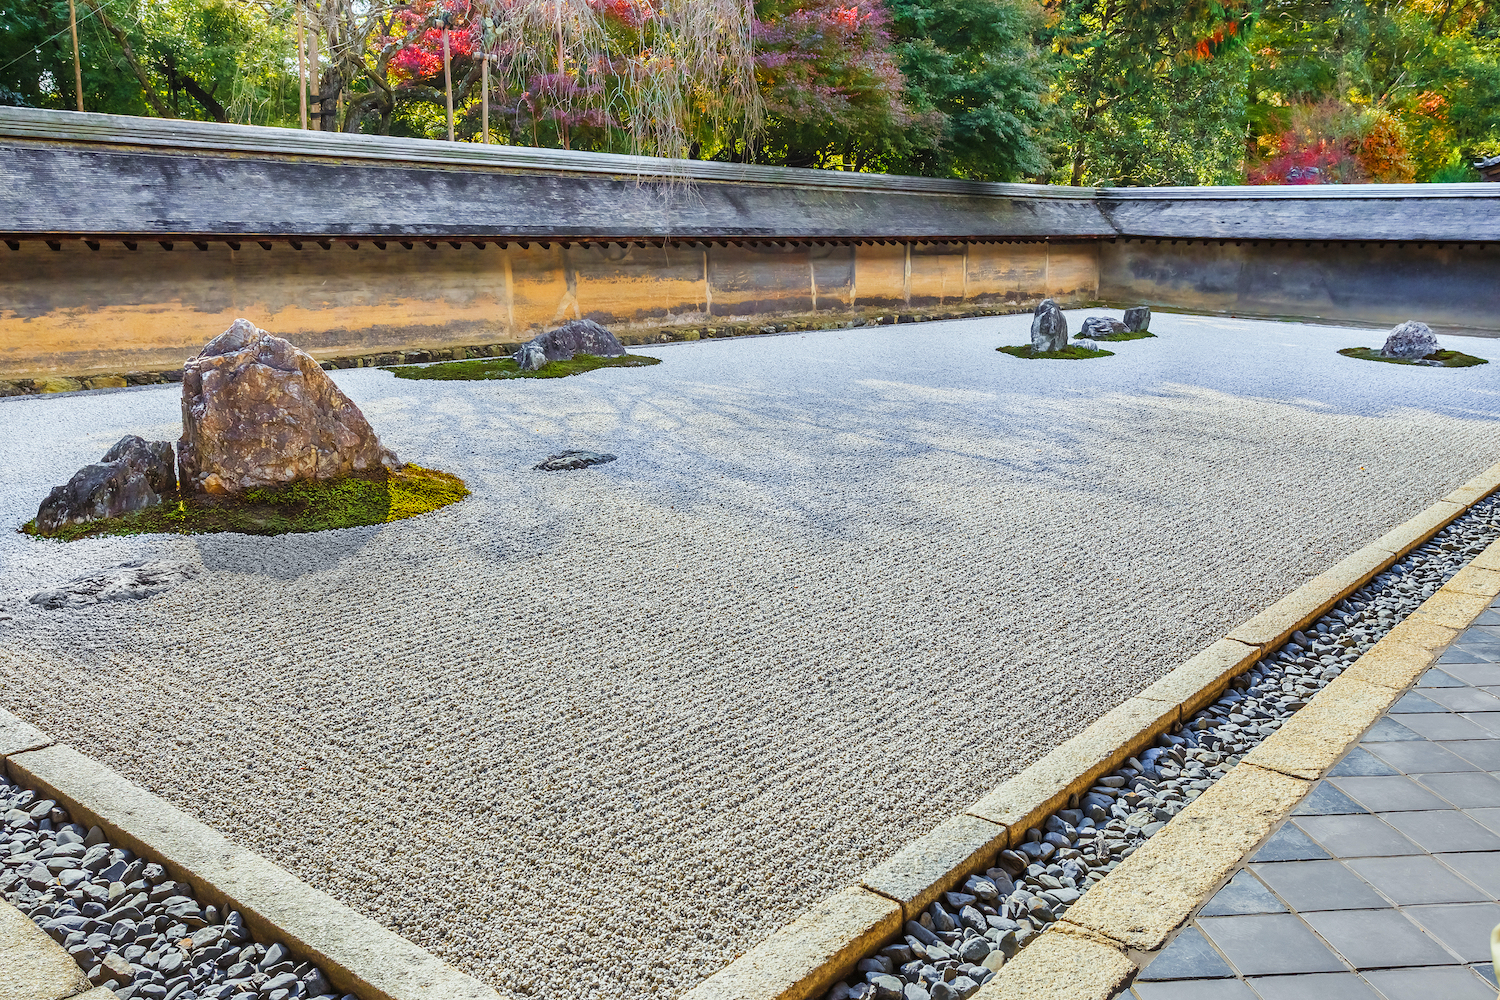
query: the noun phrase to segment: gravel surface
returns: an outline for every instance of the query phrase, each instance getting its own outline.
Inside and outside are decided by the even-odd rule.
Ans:
[[[319,967],[295,960],[284,944],[253,942],[238,911],[221,914],[215,905],[200,906],[189,883],[174,880],[168,869],[108,843],[99,827],[83,828],[54,801],[0,779],[0,896],[23,912],[64,947],[96,985],[110,989],[121,1000],[340,1000]],[[341,1000],[358,1000],[352,993]]]
[[[1232,682],[1223,696],[1091,788],[1027,833],[1027,840],[1015,850],[1000,852],[999,866],[940,896],[918,920],[907,922],[903,938],[861,959],[855,973],[829,990],[825,1000],[967,1000],[1021,948],[1063,915],[1079,898],[1235,765],[1466,565],[1500,536],[1500,499],[1491,496],[1334,607],[1328,613]]]
[[[503,991],[552,997],[678,994],[1261,608],[1500,458],[1493,420],[1500,365],[1436,370],[1339,358],[1336,348],[1380,343],[1382,333],[1158,314],[1153,339],[1112,344],[1113,358],[1058,362],[1012,359],[994,347],[1028,342],[1029,316],[649,347],[666,364],[545,381],[412,382],[367,369],[333,373],[401,458],[465,476],[474,497],[411,522],[307,536],[103,539],[60,545],[0,532],[0,703]],[[54,486],[130,431],[152,440],[178,436],[177,387],[0,401],[0,523],[19,525]],[[182,568],[175,585],[146,599],[35,606],[26,597],[138,561]],[[531,468],[567,448],[609,452],[617,462],[559,474]],[[1443,337],[1443,345],[1500,358],[1500,341]]]

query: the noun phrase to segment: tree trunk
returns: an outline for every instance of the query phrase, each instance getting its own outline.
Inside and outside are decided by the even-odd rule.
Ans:
[[[106,30],[113,35],[121,47],[124,57],[142,86],[144,95],[147,101],[160,117],[168,119],[177,118],[166,106],[154,89],[133,51],[123,30],[111,20],[100,6],[95,6],[93,10]]]

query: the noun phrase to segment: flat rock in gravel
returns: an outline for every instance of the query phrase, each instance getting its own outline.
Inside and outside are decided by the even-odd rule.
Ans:
[[[1092,338],[1127,332],[1130,328],[1124,323],[1109,317],[1088,317],[1083,322],[1077,336],[1081,338],[1087,337]]]
[[[198,572],[192,565],[176,562],[139,560],[115,566],[80,577],[58,588],[36,592],[28,598],[30,603],[46,610],[76,609],[102,603],[144,599],[166,591],[181,581],[194,578]]]
[[[213,494],[230,494],[304,480],[326,480],[400,466],[393,452],[384,447],[361,411],[334,383],[309,354],[239,318],[185,365],[182,387],[182,432],[178,453],[182,490]]]
[[[1055,301],[1049,298],[1042,301],[1035,309],[1030,331],[1032,348],[1036,353],[1063,350],[1068,344],[1068,331],[1066,318]]]
[[[1430,329],[1426,324],[1413,320],[1409,320],[1397,326],[1390,332],[1380,353],[1383,357],[1408,360],[1414,360],[1423,358],[1439,349],[1439,345]]]
[[[616,461],[617,455],[581,450],[567,450],[550,456],[533,467],[542,471],[560,471],[575,470]]]
[[[42,534],[53,534],[60,528],[117,516],[159,504],[163,495],[177,487],[171,442],[148,442],[135,435],[127,435],[107,451],[100,462],[86,466],[73,475],[68,483],[54,488],[41,505],[36,516],[36,527]]]
[[[580,353],[604,357],[618,357],[628,353],[612,332],[593,320],[577,319],[542,334],[523,345],[513,356],[522,370],[533,371],[552,361],[567,360]]]

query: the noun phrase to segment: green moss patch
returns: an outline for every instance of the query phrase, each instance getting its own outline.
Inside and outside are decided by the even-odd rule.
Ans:
[[[1114,356],[1112,351],[1091,351],[1074,345],[1070,345],[1058,351],[1034,352],[1032,346],[1028,345],[1004,346],[997,348],[997,350],[1015,357],[1027,359],[1081,360]]]
[[[1100,336],[1090,338],[1100,342],[1120,342],[1151,338],[1155,339],[1156,335],[1147,331],[1127,331]]]
[[[522,371],[513,358],[491,358],[448,362],[424,365],[402,365],[382,368],[401,378],[412,379],[460,380],[479,380],[525,378],[554,378],[570,376],[606,367],[635,367],[659,364],[661,359],[647,356],[627,354],[619,357],[603,357],[579,353],[569,360],[549,362],[537,371]]]
[[[24,533],[68,541],[91,537],[151,534],[199,534],[229,532],[259,535],[274,535],[383,524],[423,514],[464,499],[470,493],[461,478],[409,464],[394,472],[322,482],[299,482],[279,487],[251,490],[241,495],[223,497],[168,495],[161,505],[108,519],[64,527],[53,536],[39,535],[33,519],[21,528]]]
[[[1428,367],[1437,366],[1455,368],[1471,367],[1488,363],[1485,359],[1450,350],[1438,350],[1418,360],[1382,357],[1378,349],[1362,347],[1339,349],[1339,355],[1363,360],[1405,365],[1418,365]],[[1422,361],[1438,361],[1440,365],[1421,365]]]

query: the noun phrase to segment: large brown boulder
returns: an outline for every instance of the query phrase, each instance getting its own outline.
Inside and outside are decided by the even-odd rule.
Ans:
[[[178,444],[179,477],[183,492],[226,494],[302,480],[324,480],[400,467],[395,455],[384,447],[358,407],[342,393],[311,356],[243,319],[238,319],[185,365],[182,397],[183,435]]]

